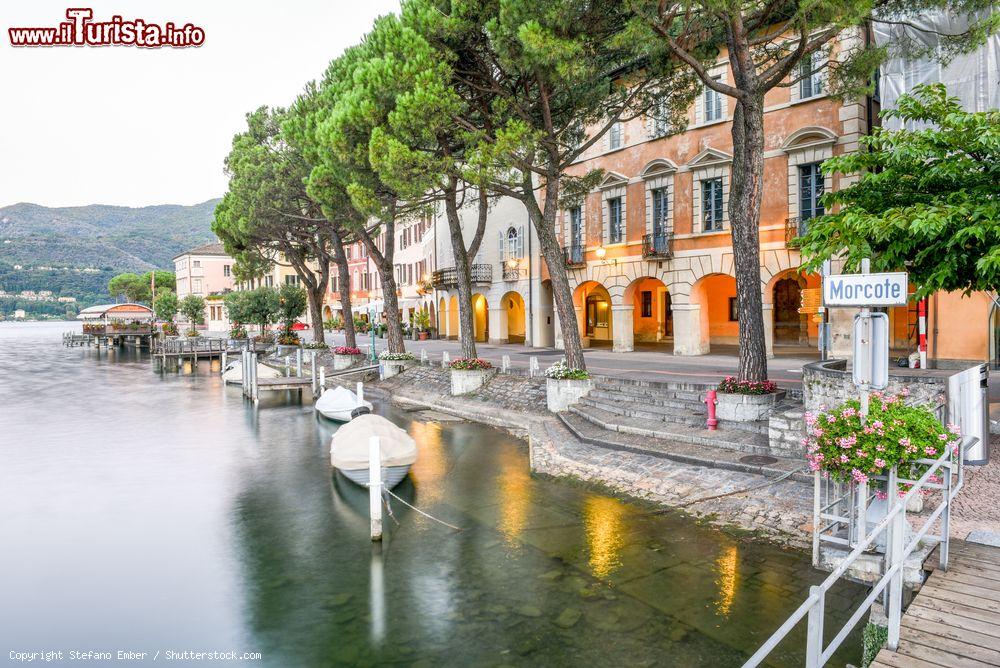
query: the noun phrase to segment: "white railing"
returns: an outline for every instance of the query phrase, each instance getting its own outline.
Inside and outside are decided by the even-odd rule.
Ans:
[[[826,663],[880,595],[888,588],[887,616],[889,628],[887,646],[894,651],[898,645],[902,608],[903,568],[906,560],[940,517],[939,565],[944,571],[948,568],[948,538],[951,502],[964,485],[963,461],[965,452],[979,440],[971,436],[963,442],[957,458],[949,446],[936,460],[922,459],[916,462],[930,466],[917,481],[898,478],[895,467],[890,471],[886,490],[890,507],[884,518],[869,532],[862,531],[854,548],[820,585],[812,586],[808,597],[743,666],[747,668],[758,666],[802,619],[808,616],[805,667],[818,668]],[[824,649],[825,596],[847,570],[877,539],[883,531],[887,531],[885,568],[882,576],[830,643]],[[904,544],[908,522],[906,518],[906,503],[924,490],[941,490],[941,501],[908,543]],[[911,489],[901,497],[897,492],[899,484],[911,484]],[[931,483],[928,479],[943,469],[942,483]],[[819,505],[820,475],[817,471],[815,496]],[[866,517],[861,515],[861,527],[866,525]],[[868,497],[864,491],[861,498]]]

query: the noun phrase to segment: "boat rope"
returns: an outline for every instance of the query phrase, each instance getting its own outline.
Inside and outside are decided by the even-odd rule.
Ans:
[[[805,471],[805,469],[797,469],[789,471],[774,479],[757,485],[728,492],[703,497],[672,506],[670,508],[658,511],[654,514],[660,514],[668,512],[671,510],[685,508],[697,504],[713,500],[742,494],[754,491],[777,484],[797,473]]]
[[[426,517],[456,531],[462,531],[465,530],[434,517],[428,513],[417,508],[396,495],[391,491],[387,489],[383,489],[384,493],[394,498],[406,506]]]

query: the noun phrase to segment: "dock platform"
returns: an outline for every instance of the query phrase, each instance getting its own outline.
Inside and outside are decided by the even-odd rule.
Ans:
[[[883,648],[871,664],[871,668],[919,668],[1000,666],[1000,548],[954,539],[950,542],[947,571],[935,568],[901,618],[900,641],[896,652]]]

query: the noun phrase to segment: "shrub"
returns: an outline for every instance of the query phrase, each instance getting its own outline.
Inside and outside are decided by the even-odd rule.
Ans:
[[[229,334],[229,338],[234,339],[247,339],[247,330],[242,324],[238,323],[233,323],[230,330]]]
[[[886,473],[895,465],[901,478],[918,479],[926,470],[928,465],[915,463],[920,459],[937,459],[947,446],[957,452],[960,430],[954,425],[942,426],[929,406],[911,406],[903,402],[904,395],[886,395],[875,391],[871,396],[868,415],[865,425],[860,424],[860,400],[850,399],[833,410],[814,415],[806,413],[807,437],[805,441],[810,468],[814,471],[820,470],[837,481],[868,482],[870,476]]]
[[[454,370],[485,370],[493,368],[492,363],[487,360],[479,358],[457,358],[450,363],[450,368]]]
[[[413,354],[409,352],[393,353],[386,351],[384,351],[379,354],[379,359],[386,361],[408,361],[416,359]]]
[[[186,336],[192,338],[197,337],[199,336],[199,332],[195,329],[188,329],[186,332]]]
[[[178,328],[176,324],[172,322],[165,322],[162,326],[163,333],[167,336],[177,336],[179,332]]]
[[[740,381],[732,376],[727,376],[719,384],[717,388],[718,392],[730,394],[760,395],[773,393],[777,391],[777,385],[772,381]]]
[[[278,343],[282,345],[301,345],[301,340],[298,335],[291,331],[283,331],[278,337]]]
[[[311,349],[324,350],[328,349],[328,344],[321,342],[306,342],[303,347],[307,349]]]
[[[863,631],[863,650],[862,667],[867,668],[875,659],[882,647],[886,644],[888,636],[888,627],[874,624],[868,622]]]
[[[362,353],[361,349],[357,347],[338,346],[334,348],[334,353],[338,355],[361,355]]]
[[[264,333],[259,335],[254,336],[253,341],[256,343],[263,343],[268,344],[274,342],[274,337],[273,333],[269,332]]]
[[[340,330],[344,328],[344,319],[340,316],[335,316],[325,320],[323,324],[325,329],[330,330]]]
[[[577,369],[568,367],[564,359],[558,361],[548,368],[544,373],[547,378],[580,380],[589,379],[591,376],[587,370],[581,369]]]

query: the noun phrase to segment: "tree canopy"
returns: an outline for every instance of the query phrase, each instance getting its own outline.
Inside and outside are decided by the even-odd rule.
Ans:
[[[912,93],[899,98],[898,106],[882,115],[904,120],[904,130],[877,129],[861,140],[863,150],[827,160],[822,167],[825,173],[863,174],[855,184],[824,195],[826,208],[840,207],[835,213],[810,221],[807,232],[800,242],[806,269],[817,270],[824,260],[843,255],[849,270],[857,269],[862,258],[870,257],[873,270],[908,270],[920,297],[939,290],[1000,291],[1000,110],[975,113],[963,111],[956,99],[949,97],[943,85],[917,86]]]
[[[155,273],[156,290],[158,294],[163,290],[175,291],[175,274],[169,271],[161,270],[154,270],[143,274],[127,273],[118,274],[110,279],[108,283],[108,291],[113,297],[125,299],[130,302],[141,303],[150,303],[152,299],[152,281]]]

